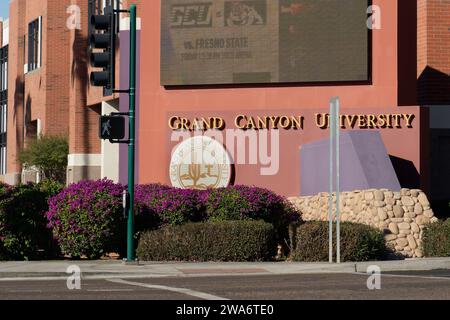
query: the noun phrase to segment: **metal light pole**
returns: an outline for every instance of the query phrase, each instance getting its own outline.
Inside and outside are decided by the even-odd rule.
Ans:
[[[329,217],[329,262],[333,263],[333,219],[334,221],[333,212],[333,187],[335,187],[336,199],[336,262],[341,263],[340,252],[340,173],[340,114],[340,104],[339,97],[335,97],[330,100],[330,117],[329,121],[330,127],[329,164]]]
[[[329,213],[328,217],[329,221],[329,263],[333,263],[333,171],[334,173],[333,166],[333,159],[334,141],[334,137],[335,128],[334,130],[335,122],[335,109],[331,100],[330,102],[330,107],[329,122],[330,130],[329,153],[329,197],[328,201],[329,207]]]
[[[130,54],[129,61],[130,59],[129,74],[129,132],[128,155],[128,187],[129,199],[128,210],[127,233],[127,262],[135,262],[134,241],[134,196],[135,174],[135,113],[136,91],[136,19],[136,5],[131,5],[129,10],[130,14]]]
[[[340,255],[340,102],[339,98],[336,98],[335,103],[335,109],[336,123],[335,128],[336,132],[336,239],[336,262],[339,263],[341,262]]]

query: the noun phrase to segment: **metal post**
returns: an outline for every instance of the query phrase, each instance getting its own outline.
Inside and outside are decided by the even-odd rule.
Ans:
[[[329,124],[330,130],[329,153],[329,199],[328,203],[329,207],[329,217],[328,215],[329,223],[329,262],[332,263],[333,261],[333,162],[334,128],[335,124],[334,117],[335,117],[334,112],[333,103],[334,102],[330,101],[330,105]]]
[[[129,204],[128,211],[127,234],[127,262],[131,262],[135,261],[134,244],[134,196],[135,174],[135,98],[136,66],[136,5],[130,5],[130,58],[129,81],[129,133],[128,156],[128,182]]]
[[[336,124],[335,128],[336,132],[335,131],[336,137],[336,239],[336,263],[340,263],[340,221],[340,181],[340,101],[338,96],[335,100],[335,108]]]

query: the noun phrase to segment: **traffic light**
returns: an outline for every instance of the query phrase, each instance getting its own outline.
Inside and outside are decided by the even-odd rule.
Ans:
[[[106,6],[103,15],[90,15],[90,36],[89,40],[91,52],[90,55],[90,62],[92,67],[102,69],[102,71],[93,71],[90,75],[90,82],[92,86],[99,86],[104,88],[103,93],[104,96],[112,96],[115,85],[115,49],[116,51],[115,13],[112,6]]]
[[[99,124],[99,135],[100,139],[107,140],[119,140],[124,139],[125,135],[125,117],[112,115],[110,116],[101,116]]]

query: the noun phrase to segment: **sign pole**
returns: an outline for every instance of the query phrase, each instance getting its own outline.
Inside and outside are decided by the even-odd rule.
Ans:
[[[338,96],[334,101],[335,105],[335,112],[336,122],[335,126],[336,142],[336,239],[336,262],[339,263],[341,262],[340,255],[340,101]]]
[[[329,197],[328,201],[329,209],[329,217],[328,215],[329,223],[329,263],[333,263],[333,172],[334,172],[333,168],[334,142],[335,110],[333,105],[333,101],[331,99],[330,104],[330,111],[329,120],[330,130],[329,153]]]
[[[329,196],[329,262],[333,263],[333,207],[334,203],[333,198],[333,188],[335,182],[336,204],[336,262],[341,263],[340,248],[340,173],[340,102],[339,97],[330,98],[330,126],[329,167],[329,189],[330,187]]]
[[[136,89],[135,85],[136,79],[136,21],[136,5],[132,4],[130,7],[130,50],[129,83],[129,132],[128,155],[128,187],[129,199],[128,210],[127,233],[127,262],[135,262],[134,243],[134,196],[135,174],[135,106],[136,96],[135,98]]]

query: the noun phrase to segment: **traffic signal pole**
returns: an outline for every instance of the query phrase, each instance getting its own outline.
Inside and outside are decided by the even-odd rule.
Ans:
[[[135,126],[136,86],[136,32],[137,26],[136,5],[132,4],[130,8],[130,53],[129,62],[130,60],[129,69],[129,132],[128,155],[128,190],[129,196],[127,230],[127,262],[135,262],[134,241],[134,196],[135,174]]]
[[[92,67],[97,68],[102,68],[102,71],[95,71],[91,73],[90,78],[91,85],[96,86],[103,87],[104,91],[104,96],[109,96],[115,93],[125,93],[129,95],[129,112],[112,113],[108,116],[104,116],[100,117],[100,130],[99,135],[101,139],[108,140],[112,143],[128,144],[128,187],[127,194],[124,193],[124,213],[126,213],[127,235],[127,257],[124,261],[130,263],[135,262],[134,237],[134,196],[135,174],[135,155],[136,141],[135,137],[136,105],[136,52],[137,44],[136,40],[137,28],[137,8],[134,4],[127,10],[114,9],[111,5],[106,7],[103,14],[90,14],[90,45],[91,49],[99,49],[104,50],[102,52],[92,51],[90,57]],[[121,90],[115,89],[115,51],[116,47],[115,38],[118,31],[116,22],[119,13],[129,13],[130,17],[129,79],[129,90]],[[129,135],[128,140],[123,140],[125,129],[123,123],[125,115],[129,117]]]

